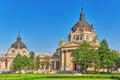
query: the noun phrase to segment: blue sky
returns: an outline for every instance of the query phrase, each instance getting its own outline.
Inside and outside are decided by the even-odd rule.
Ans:
[[[15,42],[18,35],[18,30],[20,27],[21,33],[22,41],[26,44],[29,50],[38,53],[44,53],[55,52],[55,50],[58,46],[58,41],[59,43],[60,38],[65,38],[63,39],[67,42],[68,33],[70,32],[73,25],[79,20],[79,16],[81,11],[81,0],[0,0],[0,52],[6,52],[10,47],[13,42]],[[108,42],[110,47],[111,48],[120,51],[120,41],[119,43],[120,37],[119,33],[120,29],[120,0],[84,0],[84,10],[86,19],[91,25],[92,23],[100,42],[104,37]]]

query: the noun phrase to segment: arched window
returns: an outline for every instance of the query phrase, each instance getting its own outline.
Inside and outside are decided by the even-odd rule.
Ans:
[[[12,49],[11,54],[15,54],[15,50],[13,50]]]
[[[79,38],[79,40],[82,40],[82,35],[80,35]]]
[[[75,40],[79,40],[79,35],[75,35]]]
[[[8,61],[6,59],[5,61],[5,66],[6,70],[8,66]]]
[[[75,35],[74,39],[75,37],[75,40],[82,40],[82,35]]]
[[[23,54],[26,54],[26,51],[24,49]]]
[[[89,40],[89,36],[87,34],[86,39],[87,40]]]

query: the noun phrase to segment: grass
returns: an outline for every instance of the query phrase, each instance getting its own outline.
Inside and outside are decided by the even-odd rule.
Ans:
[[[119,80],[120,78],[120,74],[84,74],[80,76],[76,76],[73,74],[0,74],[0,80]]]

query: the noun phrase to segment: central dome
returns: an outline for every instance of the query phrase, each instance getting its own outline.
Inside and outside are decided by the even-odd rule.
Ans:
[[[93,26],[86,22],[84,12],[82,11],[80,15],[80,19],[72,28],[72,32],[76,32],[74,31],[79,30],[82,32],[85,31],[89,31],[89,32],[93,31]]]
[[[22,42],[21,43],[21,38],[22,37],[18,36],[17,41],[11,45],[11,48],[19,49],[23,49],[23,48],[27,49],[26,45]]]

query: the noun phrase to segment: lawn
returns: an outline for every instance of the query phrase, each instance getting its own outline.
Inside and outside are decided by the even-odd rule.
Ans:
[[[0,80],[116,80],[120,79],[120,74],[84,74],[80,76],[76,76],[73,74],[0,74]]]

